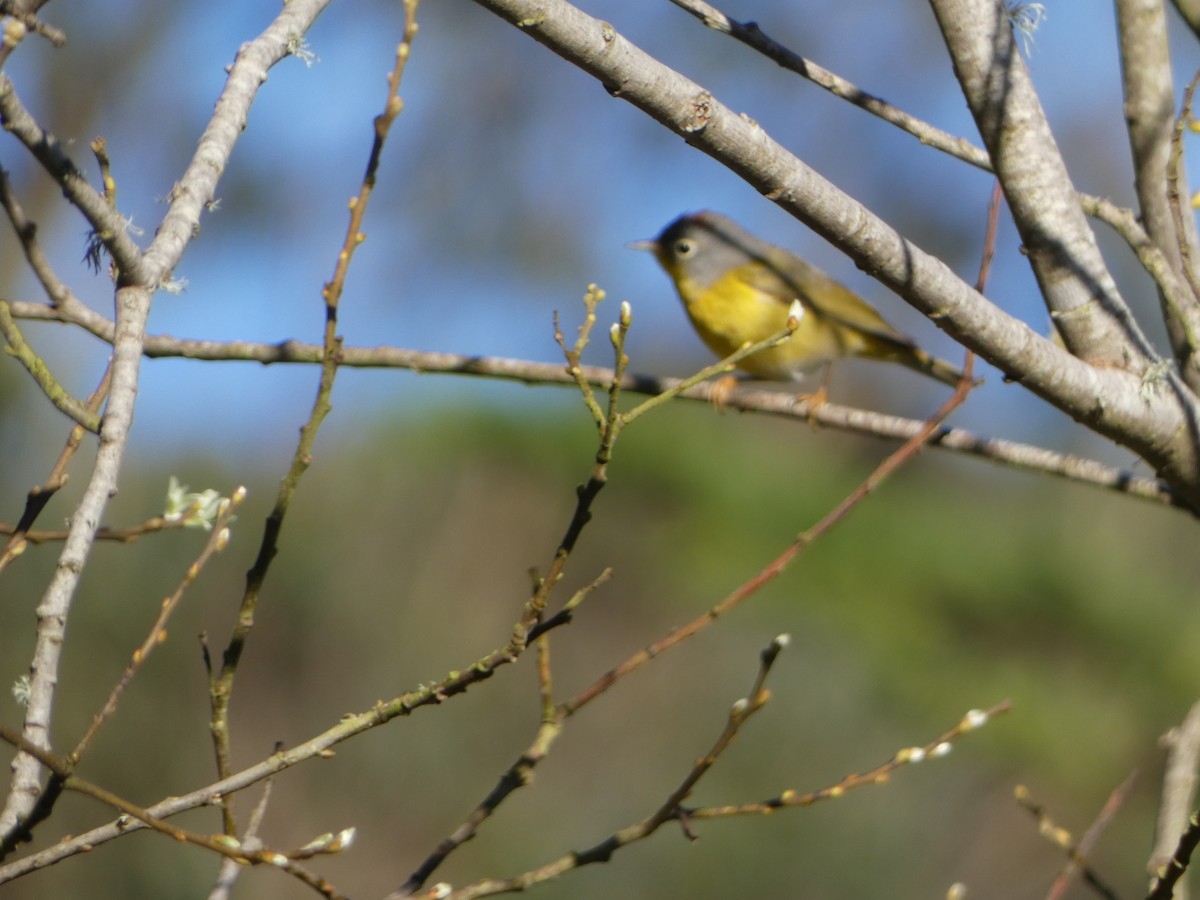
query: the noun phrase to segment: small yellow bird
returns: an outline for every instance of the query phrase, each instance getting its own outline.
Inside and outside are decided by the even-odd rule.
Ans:
[[[709,349],[723,359],[748,343],[760,341],[784,331],[793,302],[798,300],[804,310],[796,329],[785,343],[758,352],[742,360],[737,366],[758,379],[789,382],[843,357],[858,357],[895,362],[955,387],[963,373],[953,365],[931,357],[884,320],[865,300],[798,256],[751,235],[724,216],[708,211],[680,216],[653,239],[628,245],[652,252],[675,285],[691,323]]]

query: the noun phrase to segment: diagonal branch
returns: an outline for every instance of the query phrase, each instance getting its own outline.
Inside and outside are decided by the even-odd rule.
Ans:
[[[725,107],[709,92],[654,59],[620,36],[612,25],[592,18],[564,0],[475,0],[602,82],[612,94],[633,104],[717,160],[838,247],[868,273],[901,296],[947,332],[1026,387],[1088,427],[1133,449],[1179,490],[1193,509],[1200,509],[1200,403],[1171,373],[1151,365],[1153,355],[1133,322],[1121,314],[1122,305],[1099,258],[1088,250],[1092,237],[1085,224],[1064,245],[1077,269],[1061,272],[1073,284],[1054,304],[1065,312],[1073,309],[1092,322],[1070,326],[1074,347],[1103,362],[1107,351],[1119,351],[1121,367],[1092,365],[1070,354],[988,301],[936,258],[912,243],[771,139],[756,122]],[[1083,285],[1104,297],[1105,308],[1089,315],[1093,294],[1076,289]],[[1078,202],[1067,181],[1064,187],[1082,221]],[[1036,234],[1044,250],[1049,242]]]
[[[814,524],[803,531],[757,573],[691,621],[676,627],[659,640],[637,652],[558,706],[563,716],[570,716],[606,692],[616,683],[671,648],[691,638],[759,592],[763,587],[782,575],[799,555],[841,521],[899,468],[912,460],[930,441],[943,421],[965,401],[972,387],[969,359],[963,379],[953,394],[924,422],[919,430],[889,455],[853,490]]]
[[[849,775],[836,785],[818,791],[802,794],[791,789],[768,801],[735,806],[705,807],[689,811],[675,806],[673,818],[678,819],[689,837],[693,837],[689,830],[689,818],[714,818],[749,814],[770,815],[784,808],[806,807],[816,802],[844,796],[847,790],[868,785],[886,784],[893,772],[902,767],[927,758],[944,756],[952,748],[954,740],[986,723],[992,717],[1006,711],[1010,705],[1006,702],[988,711],[972,710],[949,732],[922,747],[906,747],[885,763],[866,773]],[[570,852],[542,866],[511,878],[481,880],[453,891],[449,885],[439,885],[423,896],[463,900],[524,890],[586,865],[608,862],[616,852],[655,833],[663,823],[661,810],[643,820],[614,832],[598,844],[583,850]],[[727,727],[708,756],[700,760],[692,770],[693,775],[707,768],[734,736],[747,715],[761,707],[764,693],[759,692],[757,705],[748,697],[735,703]]]
[[[127,223],[99,191],[92,186],[66,153],[57,137],[42,128],[17,95],[15,85],[7,75],[0,73],[0,122],[5,130],[15,135],[58,184],[69,201],[82,213],[120,268],[127,282],[141,284],[154,283],[143,263],[141,251],[127,232]]]
[[[329,0],[292,0],[261,36],[243,45],[197,151],[177,189],[170,208],[144,258],[124,232],[123,223],[104,197],[87,184],[53,137],[44,132],[18,102],[11,80],[0,73],[0,121],[31,149],[105,241],[122,273],[117,292],[110,393],[102,424],[95,467],[71,520],[71,527],[53,575],[36,610],[38,629],[22,737],[32,746],[48,748],[53,704],[65,632],[72,601],[109,499],[117,491],[118,477],[133,417],[146,324],[154,291],[169,273],[198,228],[199,217],[245,123],[248,110],[271,64],[287,56]],[[0,854],[29,837],[22,823],[38,802],[40,773],[37,761],[27,753],[19,753],[13,765],[12,788],[0,817]]]
[[[1153,349],[1133,319],[1118,292],[1084,216],[1036,92],[1019,52],[1005,5],[994,0],[933,0],[932,4],[964,94],[990,154],[1043,296],[1068,347],[1076,355],[1093,363],[1142,371],[1155,359]]]
[[[362,733],[431,706],[438,706],[491,678],[498,670],[520,658],[528,636],[514,634],[507,644],[436,681],[386,700],[377,701],[370,709],[345,715],[324,731],[290,748],[278,749],[272,755],[220,780],[184,794],[168,797],[145,809],[149,816],[165,819],[185,811],[223,804],[228,796],[303,762],[330,757],[331,748]],[[66,839],[9,863],[0,865],[0,885],[72,856],[90,852],[97,846],[147,826],[143,823],[117,820]],[[568,620],[564,618],[547,622],[542,632],[565,625]],[[28,745],[47,759],[48,751],[36,749],[36,745],[17,737],[23,746]],[[0,724],[0,740],[8,730]]]
[[[703,22],[706,26],[730,36],[755,50],[783,67],[809,80],[838,97],[872,114],[917,138],[921,143],[985,171],[992,171],[991,162],[986,151],[964,138],[953,135],[865,91],[842,77],[803,57],[766,35],[755,22],[738,22],[704,0],[670,0],[675,4]],[[1183,298],[1185,286],[1174,269],[1164,271],[1157,260],[1148,261],[1146,244],[1149,240],[1131,210],[1118,207],[1107,199],[1079,192],[1078,198],[1085,213],[1112,225],[1127,242],[1170,298]],[[1169,58],[1164,44],[1161,51],[1146,47],[1148,57],[1156,69],[1165,65],[1169,73]],[[1143,7],[1157,5],[1155,0],[1122,0],[1119,6],[1135,3]],[[1157,37],[1136,32],[1142,46],[1157,42]],[[1160,198],[1164,196],[1162,170],[1160,165],[1156,184]],[[1172,105],[1168,91],[1167,110]],[[1135,154],[1139,142],[1135,137]]]
[[[1183,832],[1188,826],[1189,815],[1193,808],[1200,754],[1200,701],[1192,705],[1183,721],[1160,739],[1160,745],[1166,748],[1167,754],[1155,834],[1154,846],[1147,868],[1152,877],[1159,877],[1169,864],[1178,846]],[[1174,897],[1178,900],[1187,900],[1186,884],[1176,884]]]
[[[240,660],[256,621],[255,616],[264,582],[277,551],[280,533],[300,481],[313,460],[313,449],[322,424],[332,410],[331,396],[340,364],[342,340],[337,331],[339,302],[354,254],[363,239],[361,227],[376,181],[381,154],[389,132],[404,106],[398,92],[417,30],[415,15],[418,0],[405,0],[405,31],[397,49],[395,65],[388,77],[385,105],[374,121],[372,145],[358,193],[352,201],[343,243],[335,259],[333,277],[322,288],[325,317],[319,382],[309,416],[303,426],[289,467],[278,488],[275,503],[267,517],[255,562],[247,574],[241,601],[219,671],[210,677],[210,727],[218,776],[225,777],[233,772],[229,710]],[[237,833],[232,802],[222,805],[225,834],[231,837]],[[296,42],[295,33],[289,33],[285,48],[290,50]],[[263,55],[278,53],[280,47],[263,46]],[[210,187],[201,195],[206,201],[212,196]]]
[[[84,440],[85,429],[77,424],[72,429],[46,481],[41,485],[31,488],[27,495],[25,507],[17,524],[10,528],[0,525],[0,533],[8,534],[8,539],[0,551],[0,574],[16,558],[22,554],[29,543],[35,543],[39,540],[31,530],[38,517],[52,498],[67,481],[67,466]],[[88,398],[87,409],[97,414],[109,391],[111,369],[107,367],[100,383]],[[69,532],[65,532],[58,539],[65,540]]]
[[[89,409],[86,404],[73,396],[58,380],[42,358],[34,351],[13,319],[9,306],[0,300],[0,333],[7,345],[7,352],[21,363],[54,406],[88,431],[95,433],[100,429],[100,418],[97,412]]]
[[[985,171],[991,171],[991,164],[986,151],[967,140],[944,131],[863,90],[854,84],[798,54],[769,37],[755,22],[738,22],[704,0],[670,0],[675,4],[700,20],[707,26],[730,36],[760,53],[784,68],[810,80],[834,95],[853,104],[914,136],[922,143]]]
[[[1176,896],[1175,889],[1182,877],[1188,870],[1193,854],[1200,845],[1200,813],[1194,812],[1190,817],[1185,828],[1181,834],[1174,852],[1170,858],[1154,876],[1154,880],[1150,891],[1147,895],[1147,900],[1172,900]]]
[[[1164,482],[1092,460],[1014,441],[987,437],[962,429],[943,426],[930,442],[935,447],[978,457],[1026,471],[1047,474],[1149,500],[1185,507],[1184,501]],[[500,357],[486,357],[384,346],[370,347],[342,347],[340,363],[343,367],[408,369],[426,374],[450,374],[510,380],[531,385],[570,385],[582,378],[593,387],[609,388],[614,378],[612,369],[580,365],[578,377],[559,364]],[[735,410],[803,420],[849,432],[888,439],[905,440],[922,426],[917,420],[829,403],[811,411],[805,403],[797,404],[792,394],[748,384],[732,391],[725,405]],[[320,364],[323,347],[291,340],[272,344],[241,341],[207,341],[156,335],[146,338],[145,355],[151,358],[182,358],[207,361],[239,360],[263,364]],[[111,340],[111,322],[92,312],[86,319],[65,316],[41,303],[11,301],[14,317],[74,322],[102,339]],[[619,383],[622,391],[655,395],[679,388],[682,379],[627,373]],[[711,386],[703,384],[682,391],[682,399],[711,403]]]
[[[1200,256],[1193,216],[1182,216],[1182,231],[1178,230],[1168,199],[1175,97],[1165,10],[1162,0],[1117,0],[1116,6],[1126,118],[1140,212],[1148,235],[1169,260],[1176,278],[1183,262],[1181,248],[1188,247],[1193,267]],[[1184,379],[1193,390],[1200,390],[1200,357],[1196,356],[1196,340],[1200,335],[1200,298],[1182,291],[1169,298],[1163,295],[1163,314],[1172,348]],[[1178,172],[1177,193],[1186,198],[1189,194],[1184,173]]]

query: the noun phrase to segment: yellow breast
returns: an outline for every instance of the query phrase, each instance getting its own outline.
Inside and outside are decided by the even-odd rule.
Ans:
[[[720,357],[729,356],[747,343],[763,340],[785,330],[792,297],[785,300],[753,286],[733,273],[726,274],[707,287],[703,287],[680,273],[676,284],[686,311],[696,331],[710,350]],[[772,380],[791,380],[832,360],[859,352],[860,335],[838,326],[806,307],[799,326],[786,343],[757,353],[738,364],[740,368],[757,377]]]

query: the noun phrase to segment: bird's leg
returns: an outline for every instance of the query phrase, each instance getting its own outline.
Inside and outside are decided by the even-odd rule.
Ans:
[[[737,376],[732,374],[728,374],[712,381],[708,398],[710,403],[718,413],[722,413],[730,395],[738,385],[739,380]]]
[[[832,370],[832,363],[824,363],[820,384],[814,392],[796,394],[794,398],[795,403],[803,402],[807,404],[808,417],[810,425],[816,425],[814,413],[828,402],[828,388],[830,383]]]

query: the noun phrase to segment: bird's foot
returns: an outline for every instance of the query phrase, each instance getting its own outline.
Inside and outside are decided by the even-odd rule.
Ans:
[[[710,403],[718,413],[723,413],[729,397],[738,385],[739,380],[735,375],[729,374],[716,379],[711,383],[708,398]]]
[[[816,412],[828,403],[828,391],[823,383],[818,389],[812,392],[795,394],[793,403],[798,404],[805,403],[808,423],[813,427],[817,426]]]

